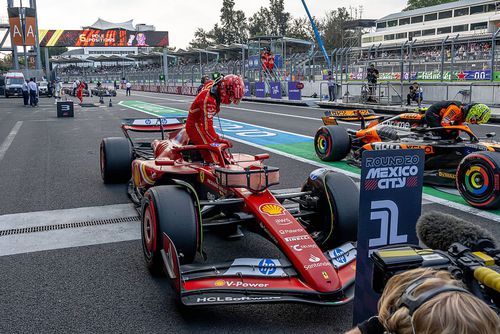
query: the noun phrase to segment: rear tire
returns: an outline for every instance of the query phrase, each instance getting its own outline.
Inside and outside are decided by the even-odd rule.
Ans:
[[[349,135],[345,129],[339,126],[322,126],[317,132],[314,139],[314,145],[317,156],[324,161],[339,161],[345,158],[349,154],[351,147],[351,141]]]
[[[174,244],[179,255],[179,260],[181,264],[188,264],[193,262],[195,258],[200,238],[199,231],[198,209],[189,193],[184,187],[176,185],[169,185],[165,186],[159,186],[150,188],[145,194],[142,202],[141,229],[141,236],[144,256],[147,266],[151,273],[157,275],[163,273],[163,261],[160,251],[163,247],[163,233],[167,234]]]
[[[100,163],[101,175],[104,183],[125,183],[130,180],[131,176],[132,150],[130,143],[126,138],[116,137],[108,137],[110,138],[105,138],[101,141],[100,150]]]
[[[317,213],[305,227],[318,245],[324,251],[329,250],[350,241],[355,241],[357,238],[357,231],[359,211],[359,189],[352,179],[345,175],[325,169],[319,169],[313,172],[302,188],[302,191],[312,191],[312,195],[319,198],[317,209]]]
[[[500,208],[500,190],[494,188],[500,178],[500,153],[494,152],[477,152],[468,155],[461,161],[458,167],[456,175],[456,186],[464,200],[472,206],[481,209],[496,209]]]

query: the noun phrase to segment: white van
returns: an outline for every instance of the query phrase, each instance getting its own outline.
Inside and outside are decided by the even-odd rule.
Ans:
[[[19,72],[8,72],[5,76],[5,97],[7,98],[11,96],[21,96],[22,98],[22,86],[25,81],[25,79],[23,73]]]

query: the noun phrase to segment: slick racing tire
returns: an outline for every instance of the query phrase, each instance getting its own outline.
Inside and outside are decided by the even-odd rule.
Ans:
[[[104,183],[124,183],[130,180],[131,176],[132,150],[130,143],[126,138],[116,137],[108,137],[110,138],[105,138],[101,141],[100,150],[100,165],[101,175]]]
[[[313,197],[317,197],[318,200],[315,208],[307,208],[302,205],[300,209],[312,210],[317,213],[303,225],[321,249],[325,251],[357,239],[357,230],[359,211],[359,189],[352,179],[345,175],[323,168],[313,171],[308,179],[302,188],[302,191],[311,191]]]
[[[499,187],[500,171],[500,153],[492,152],[477,152],[468,155],[462,160],[458,167],[456,175],[456,186],[464,200],[474,207],[484,209],[496,209],[500,208],[500,191]]]
[[[166,233],[173,243],[179,256],[179,260],[181,264],[188,264],[194,261],[198,247],[200,236],[198,209],[189,192],[183,186],[175,185],[162,186],[152,187],[146,192],[142,201],[141,220],[141,236],[144,256],[147,266],[151,273],[157,275],[163,273],[163,263],[160,251],[163,247],[163,233]]]
[[[351,150],[351,141],[349,135],[345,129],[339,126],[322,126],[317,132],[314,139],[314,145],[317,156],[324,161],[339,161],[345,158]]]

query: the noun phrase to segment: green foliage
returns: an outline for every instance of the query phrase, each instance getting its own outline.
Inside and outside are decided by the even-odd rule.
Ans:
[[[318,27],[325,45],[325,48],[330,49],[342,47],[342,41],[345,36],[346,32],[343,26],[345,22],[346,22],[352,19],[348,11],[345,7],[341,7],[336,10],[332,10],[326,14],[326,17],[322,21],[320,27]]]
[[[248,37],[269,36],[284,36],[307,40],[315,40],[315,36],[311,25],[307,17],[292,18],[290,14],[285,11],[284,0],[269,0],[269,6],[261,8],[247,19],[241,10],[235,10],[235,0],[223,0],[223,4],[219,22],[209,31],[199,28],[195,31],[194,38],[189,45],[194,48],[205,48],[211,45],[218,44],[245,43]],[[323,18],[313,18],[327,49],[330,49],[341,46],[342,40],[348,32],[345,32],[343,26],[346,21],[352,19],[348,11],[344,6],[335,10],[330,10]]]
[[[402,11],[406,11],[421,8],[437,5],[455,1],[457,0],[408,0],[407,3],[407,7]]]

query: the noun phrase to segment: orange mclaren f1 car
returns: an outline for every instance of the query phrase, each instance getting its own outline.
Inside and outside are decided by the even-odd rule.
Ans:
[[[324,161],[337,161],[347,158],[348,162],[359,166],[363,152],[369,150],[406,149],[424,149],[426,158],[425,165],[424,182],[430,185],[456,187],[466,202],[475,207],[485,209],[500,209],[500,144],[492,140],[496,133],[488,133],[484,138],[480,138],[465,124],[443,128],[428,128],[423,120],[424,115],[417,113],[404,113],[385,119],[370,110],[339,110],[326,112],[323,118],[324,125],[316,132],[314,143],[317,156]],[[361,130],[347,129],[337,124],[337,120],[361,123]]]

